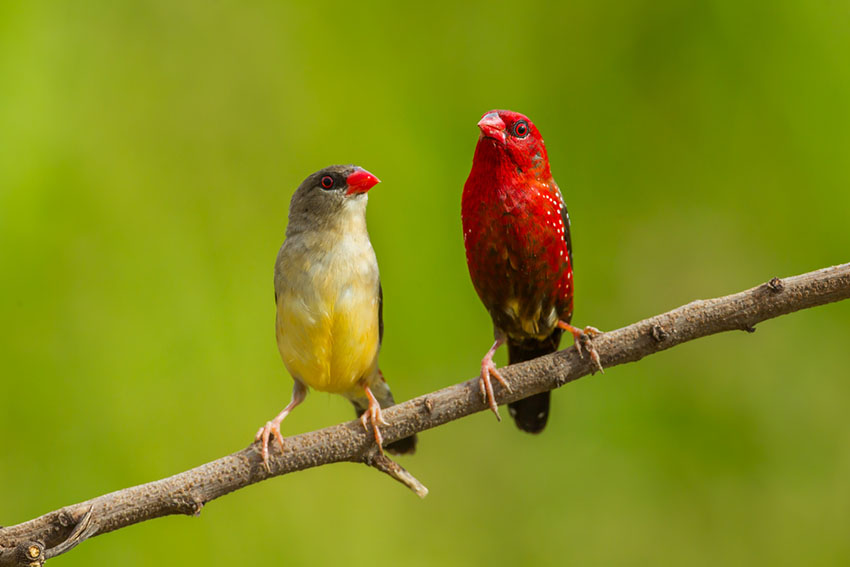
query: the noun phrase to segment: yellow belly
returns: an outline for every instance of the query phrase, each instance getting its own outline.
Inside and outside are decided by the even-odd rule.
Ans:
[[[288,289],[279,295],[277,313],[277,341],[282,359],[290,374],[316,390],[335,393],[345,393],[355,388],[361,379],[373,376],[377,371],[377,359],[379,344],[377,287],[374,283],[356,280],[347,282],[313,281],[310,289]]]

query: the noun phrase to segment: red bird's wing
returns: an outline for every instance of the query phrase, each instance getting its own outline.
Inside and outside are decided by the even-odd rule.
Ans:
[[[559,279],[556,303],[556,307],[561,319],[568,323],[571,319],[573,308],[573,256],[570,220],[567,208],[559,187],[552,179],[548,184],[551,189],[552,198],[556,200],[563,229],[562,238],[566,248],[566,256]]]
[[[570,222],[569,214],[562,195],[558,186],[555,183],[555,187],[558,193],[560,200],[560,212],[561,218],[564,228],[564,239],[567,247],[570,269],[573,267],[573,256],[571,239]]]

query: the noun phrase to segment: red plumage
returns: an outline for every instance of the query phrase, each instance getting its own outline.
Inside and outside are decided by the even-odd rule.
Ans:
[[[472,169],[464,187],[462,199],[462,221],[468,268],[474,287],[493,320],[496,342],[482,362],[481,385],[491,407],[496,412],[489,375],[503,382],[492,362],[493,353],[503,341],[508,343],[510,363],[515,363],[557,350],[564,327],[580,337],[581,332],[569,326],[573,308],[572,256],[569,219],[560,190],[552,177],[543,139],[534,124],[522,114],[505,110],[495,110],[485,114],[479,123],[481,133],[474,155]],[[537,433],[545,426],[548,415],[549,392],[510,404],[511,413],[521,429]]]

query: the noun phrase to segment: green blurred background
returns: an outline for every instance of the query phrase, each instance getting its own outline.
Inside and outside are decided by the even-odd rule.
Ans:
[[[368,222],[384,280],[386,330],[381,366],[400,400],[471,378],[492,337],[489,320],[468,279],[458,211],[482,112],[495,107],[523,111],[540,127],[571,213],[577,271],[576,324],[613,329],[696,299],[736,292],[770,279],[850,261],[850,9],[845,2],[722,2],[634,1],[412,3],[178,1],[122,2],[4,1],[0,5],[0,350],[3,408],[0,418],[0,524],[9,525],[103,493],[164,477],[245,447],[258,427],[288,402],[291,383],[275,350],[271,273],[292,191],[306,175],[330,163],[356,162],[384,180],[371,194]],[[546,434],[531,437],[482,413],[422,435],[419,453],[403,461],[432,491],[425,501],[363,465],[333,465],[262,483],[213,502],[199,519],[168,517],[93,539],[56,562],[65,565],[397,564],[404,565],[850,565],[850,302],[806,311],[760,325],[757,333],[714,336],[570,385],[554,395],[552,417]],[[352,418],[351,407],[340,398],[315,392],[285,423],[285,434],[304,432]]]

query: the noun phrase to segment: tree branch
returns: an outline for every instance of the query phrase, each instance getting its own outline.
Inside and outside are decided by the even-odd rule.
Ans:
[[[205,503],[254,483],[304,469],[339,462],[359,462],[383,471],[424,497],[428,490],[408,472],[376,450],[371,436],[356,420],[320,430],[287,438],[284,451],[273,451],[268,472],[255,443],[240,451],[168,478],[122,490],[62,508],[21,524],[0,529],[0,565],[41,565],[46,559],[65,552],[84,539],[158,517],[173,514],[199,515]],[[850,263],[780,280],[776,278],[750,290],[715,299],[695,301],[671,311],[598,336],[592,340],[605,368],[639,360],[646,356],[701,337],[729,330],[754,331],[755,324],[784,314],[850,298]],[[384,410],[384,417],[392,424],[381,429],[387,443],[461,418],[488,408],[480,395],[477,378],[408,401]],[[574,347],[506,368],[500,371],[513,390],[498,389],[497,398],[500,405],[558,387],[593,372],[589,357],[580,358]]]

